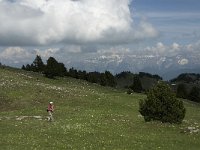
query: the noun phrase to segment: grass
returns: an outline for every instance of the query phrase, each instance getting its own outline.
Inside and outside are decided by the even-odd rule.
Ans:
[[[88,83],[84,81],[70,78],[61,78],[54,80],[47,79],[39,74],[13,69],[0,69],[0,99],[1,103],[0,118],[0,149],[5,150],[17,150],[26,149],[33,150],[37,149],[42,150],[51,149],[55,150],[68,149],[120,149],[150,149],[175,150],[179,149],[184,150],[198,150],[200,146],[200,133],[183,133],[182,130],[190,126],[199,128],[200,120],[200,106],[196,104],[186,101],[184,104],[187,110],[185,119],[182,124],[178,125],[174,124],[165,124],[158,122],[153,122],[145,123],[138,111],[138,104],[139,100],[145,98],[145,95],[139,94],[135,94],[129,95],[122,91],[110,88]],[[49,101],[53,101],[55,105],[54,122],[49,122],[45,119],[47,115],[46,108]],[[16,118],[21,116],[29,116],[20,120]],[[42,120],[37,119],[32,116],[42,116]]]

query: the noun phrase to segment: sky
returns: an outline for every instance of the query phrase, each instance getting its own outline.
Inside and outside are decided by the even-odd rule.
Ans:
[[[167,56],[168,57],[177,55],[180,53],[200,55],[200,0],[0,0],[0,62],[3,64],[19,67],[23,64],[31,63],[36,55],[40,55],[44,62],[51,56],[64,63],[67,67],[72,67],[78,63],[94,60],[94,58],[107,58],[119,62],[131,55],[138,55],[142,56],[151,55]],[[183,59],[179,62],[183,65],[188,63],[188,59]]]

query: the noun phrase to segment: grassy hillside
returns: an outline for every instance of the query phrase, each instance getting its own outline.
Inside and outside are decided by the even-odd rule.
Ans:
[[[185,129],[189,127],[194,127],[199,130],[200,120],[200,106],[196,104],[188,102],[184,103],[187,110],[186,117],[184,121],[181,125],[165,124],[158,122],[145,123],[138,111],[138,100],[145,98],[145,95],[136,94],[128,95],[124,92],[109,88],[101,87],[101,86],[70,78],[60,78],[56,80],[52,80],[45,78],[41,75],[14,69],[0,69],[0,149],[5,150],[37,149],[46,150],[53,149],[57,150],[66,149],[128,149],[150,149],[175,150],[179,149],[184,150],[198,150],[200,146],[200,133],[188,133]],[[55,105],[54,122],[47,122],[46,117],[47,115],[46,108],[49,101],[53,101]]]

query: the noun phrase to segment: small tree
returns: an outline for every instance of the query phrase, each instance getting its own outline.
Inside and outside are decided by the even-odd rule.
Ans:
[[[26,67],[23,65],[21,69],[26,70]]]
[[[44,64],[41,57],[40,57],[38,54],[33,62],[32,67],[33,65],[33,71],[38,72],[43,72],[44,70],[45,65]]]
[[[181,123],[183,119],[185,116],[186,109],[185,109],[182,101],[176,98],[175,94],[172,91],[168,85],[163,82],[159,82],[156,86],[151,89],[147,94],[147,99],[143,100],[140,101],[139,106],[139,112],[140,112],[142,116],[144,116],[145,121],[158,120],[163,122],[176,123]]]
[[[26,69],[24,70],[31,71],[31,67],[28,63],[25,68]]]
[[[54,78],[56,76],[64,76],[66,72],[66,69],[63,63],[58,63],[56,59],[52,57],[50,57],[47,61],[47,63],[44,74],[45,74],[46,77],[50,78]]]

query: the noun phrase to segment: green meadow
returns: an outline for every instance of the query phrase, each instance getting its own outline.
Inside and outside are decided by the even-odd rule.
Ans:
[[[54,80],[43,77],[41,74],[14,69],[0,68],[0,149],[5,150],[60,150],[75,149],[79,150],[86,149],[92,149],[123,150],[127,149],[134,150],[155,150],[159,149],[164,150],[196,150],[200,149],[200,132],[192,133],[187,131],[188,126],[199,130],[200,120],[200,105],[187,101],[183,101],[186,108],[186,116],[182,124],[172,124],[157,122],[150,122],[146,123],[138,111],[139,107],[138,103],[140,99],[144,99],[146,96],[142,94],[133,94],[129,95],[124,91],[102,86],[71,78],[58,78]],[[54,122],[48,122],[46,109],[49,101],[53,101],[55,106],[55,111],[53,115],[55,120]]]

